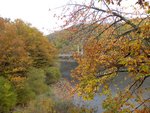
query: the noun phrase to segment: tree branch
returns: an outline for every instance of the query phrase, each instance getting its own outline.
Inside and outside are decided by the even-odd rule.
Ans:
[[[130,112],[132,113],[137,109],[142,106],[145,102],[150,100],[150,98],[148,98],[145,100],[135,108]]]
[[[119,20],[114,22],[114,23],[111,24],[101,32],[99,34],[97,37],[97,38],[107,30],[111,27],[117,23],[121,21],[121,19],[119,19]]]
[[[97,78],[100,78],[114,73],[123,72],[128,72],[128,70],[127,70],[121,69],[123,70],[119,70],[108,73],[100,74],[96,75]]]

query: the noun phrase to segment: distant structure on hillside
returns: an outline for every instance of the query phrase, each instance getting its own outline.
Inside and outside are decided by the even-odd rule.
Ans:
[[[71,62],[75,62],[75,61],[73,57],[73,53],[71,52],[69,53],[62,53],[58,55],[60,61],[66,61]],[[80,48],[80,46],[77,46],[77,52],[78,54],[83,55],[83,48]]]

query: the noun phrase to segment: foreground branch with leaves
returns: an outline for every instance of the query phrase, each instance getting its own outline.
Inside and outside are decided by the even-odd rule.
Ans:
[[[92,0],[88,3],[80,4],[69,4],[70,10],[68,10],[67,6],[65,7],[68,15],[64,15],[62,19],[65,19],[65,27],[72,25],[78,26],[75,38],[78,38],[85,41],[83,41],[84,54],[75,54],[74,56],[76,60],[79,65],[72,73],[73,77],[78,81],[75,89],[79,95],[86,99],[92,99],[99,92],[106,95],[107,97],[103,103],[104,113],[118,113],[137,112],[141,111],[136,109],[142,109],[146,111],[150,111],[149,105],[150,99],[143,96],[143,94],[149,92],[149,87],[143,87],[144,82],[149,80],[150,74],[150,26],[149,7],[149,3],[142,0],[138,0],[137,3],[138,4],[137,9],[141,11],[134,10],[136,11],[129,13],[122,10],[116,10],[110,5],[113,4],[122,5],[123,0],[114,1],[112,0],[102,0],[98,1],[96,0]],[[118,91],[116,95],[112,95],[110,87],[111,82],[119,76],[122,76],[120,72],[125,72],[125,78],[129,78],[131,81],[128,85]],[[99,7],[101,2],[104,7]]]

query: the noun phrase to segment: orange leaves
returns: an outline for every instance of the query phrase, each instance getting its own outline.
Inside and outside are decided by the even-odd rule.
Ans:
[[[146,39],[144,38],[149,38],[150,34],[150,24],[149,26],[150,22],[150,21],[149,21],[138,29],[141,31],[140,34],[141,38]]]
[[[14,74],[12,73],[22,72],[26,71],[26,67],[27,67],[31,64],[29,56],[27,55],[27,51],[25,50],[25,46],[22,40],[16,37],[17,38],[12,38],[7,36],[7,34],[5,35],[2,36],[4,37],[0,37],[0,62],[1,68],[0,66],[0,71],[4,73],[9,73]]]
[[[26,79],[26,77],[14,76],[12,76],[9,78],[10,80],[15,86],[20,87],[22,86]]]
[[[79,65],[73,72],[73,75],[76,79],[80,81],[79,88],[79,92],[83,92],[81,94],[87,98],[92,98],[95,92],[99,89],[99,87],[103,85],[105,86],[106,82],[108,82],[110,79],[115,77],[116,75],[117,77],[116,73],[118,66],[117,68],[118,63],[117,65],[118,60],[122,58],[125,53],[122,52],[124,52],[123,50],[127,51],[127,50],[123,48],[127,48],[125,47],[127,46],[121,47],[121,45],[125,45],[128,42],[122,42],[122,40],[117,40],[113,38],[109,39],[106,38],[104,39],[97,40],[93,38],[90,38],[85,45],[84,50],[84,54],[82,55],[76,55],[77,63],[78,61]],[[106,89],[102,92],[105,93],[105,94],[109,92],[109,89],[103,88]],[[119,44],[120,42],[121,44],[120,46]],[[96,88],[97,90],[95,90]]]
[[[53,59],[55,59],[57,53],[55,47],[50,43],[46,37],[44,37],[42,33],[41,33],[36,29],[31,27],[27,24],[20,20],[16,20],[15,22],[8,21],[4,19],[0,19],[0,72],[4,74],[8,74],[13,75],[18,74],[16,75],[24,76],[25,73],[30,66],[40,67],[47,66],[53,64]]]
[[[148,108],[142,108],[144,109],[135,110],[135,113],[150,113],[150,109]]]
[[[70,24],[74,22],[77,23],[81,21],[82,25],[86,25],[89,27],[81,27],[81,30],[87,31],[83,34],[88,34],[89,33],[91,38],[87,39],[84,44],[84,53],[81,55],[75,55],[75,58],[79,64],[77,68],[73,71],[73,75],[79,82],[78,87],[77,87],[80,94],[87,99],[91,99],[96,92],[98,87],[103,87],[103,93],[107,95],[109,90],[109,83],[117,76],[122,72],[126,72],[122,75],[126,75],[132,79],[131,82],[135,82],[132,87],[132,83],[130,84],[132,88],[127,89],[139,90],[139,87],[143,84],[144,80],[149,77],[150,73],[150,25],[149,18],[145,18],[137,13],[133,16],[132,14],[122,13],[127,11],[119,12],[118,10],[114,11],[113,8],[111,13],[111,7],[107,6],[110,11],[104,10],[97,6],[96,2],[92,1],[93,4],[85,5],[87,4],[80,5],[76,5],[77,10],[74,10],[70,13],[72,14]],[[125,94],[121,94],[114,98],[114,99],[110,97],[106,103],[107,103],[105,107],[108,108],[108,113],[113,113],[115,109],[116,112],[123,113],[129,112],[134,107],[132,103],[125,103],[126,99],[131,99],[133,96]],[[146,7],[150,5],[143,0],[137,0],[139,5]],[[107,3],[110,4],[115,0],[105,0],[107,5]],[[120,4],[122,0],[114,2]],[[131,17],[137,17],[139,16],[143,18],[133,18]],[[124,111],[121,109],[125,107]],[[107,15],[103,15],[104,12]],[[87,22],[87,18],[90,20]],[[82,38],[81,36],[78,37]]]
[[[122,37],[118,39],[117,39],[113,37],[109,38],[105,37],[98,40],[93,38],[88,39],[84,47],[84,54],[82,55],[75,55],[75,59],[76,59],[79,65],[72,73],[75,79],[79,80],[78,90],[81,95],[89,98],[93,97],[95,90],[98,87],[104,86],[111,81],[111,79],[115,78],[120,70],[120,68],[125,68],[127,73],[128,71],[128,75],[132,76],[133,80],[142,79],[149,74],[150,74],[149,67],[150,67],[150,63],[149,56],[146,54],[149,54],[150,48],[143,43],[143,38],[138,37],[136,38],[135,36],[133,40],[126,38],[128,37]],[[108,89],[107,91],[105,88],[103,93],[108,93]]]

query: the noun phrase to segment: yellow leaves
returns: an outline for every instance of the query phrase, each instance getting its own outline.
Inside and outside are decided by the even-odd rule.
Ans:
[[[102,89],[102,94],[107,95],[109,95],[111,92],[109,88],[109,84],[105,83]]]
[[[93,77],[89,78],[91,77],[87,77],[87,78],[83,80],[80,84],[77,85],[77,91],[78,95],[83,97],[85,100],[89,100],[93,99],[97,91],[99,91],[99,88],[101,84],[99,83],[98,79],[97,79]]]
[[[139,77],[149,76],[147,75],[150,74],[150,66],[148,65],[142,65],[139,67],[140,73],[139,71],[140,75]]]
[[[127,63],[126,65],[132,65],[136,66],[137,64],[137,63],[136,59],[129,57],[128,57],[125,59]]]
[[[146,61],[146,56],[142,55],[141,55],[137,57],[138,62],[141,62]]]
[[[25,71],[26,69],[30,64],[30,60],[27,54],[25,48],[24,50],[24,45],[23,41],[16,37],[16,38],[7,37],[7,35],[5,38],[1,38],[0,36],[0,46],[1,44],[0,51],[0,57],[1,57],[0,61],[0,65],[1,65],[0,69],[2,72],[6,72],[7,71],[8,73],[12,72],[10,73],[16,72],[14,73],[21,71]]]
[[[129,47],[130,45],[132,52],[134,50],[135,51],[139,50],[141,47],[141,42],[143,41],[139,40],[134,40],[129,42]]]
[[[143,25],[139,28],[140,32],[140,38],[145,39],[145,38],[149,38],[150,34],[150,21],[149,21]]]
[[[18,76],[12,76],[14,77],[10,77],[10,79],[11,81],[20,82],[25,80],[27,78]]]
[[[34,41],[33,39],[32,41],[33,38],[27,37],[25,42],[27,45],[27,50],[29,53],[31,58],[32,58],[34,65],[34,66],[39,67],[43,67],[44,65],[46,66],[53,62],[53,61],[56,57],[57,52],[56,51],[55,47],[44,37],[40,35],[35,34],[38,36],[34,37]],[[27,42],[30,40],[30,43]],[[41,60],[42,59],[44,60]]]
[[[15,76],[17,75],[13,76],[12,76],[9,78],[11,82],[16,86],[14,87],[22,87],[24,82],[25,82],[26,78],[27,77]]]
[[[149,113],[150,112],[150,108],[143,108],[141,109],[137,109],[136,108],[135,113]]]
[[[25,72],[27,71],[30,66],[34,66],[42,68],[43,66],[47,66],[52,65],[54,60],[56,57],[57,53],[55,47],[49,42],[47,38],[43,36],[44,35],[37,30],[38,29],[33,28],[29,25],[20,20],[16,20],[15,22],[8,21],[0,19],[0,28],[2,28],[0,31],[0,72],[2,72],[2,74],[8,74],[12,75],[25,76]]]
[[[79,92],[81,96],[85,97],[85,99],[89,99],[93,98],[94,94],[99,91],[101,91],[97,89],[102,87],[102,90],[101,90],[104,95],[110,95],[110,91],[109,86],[114,78],[121,73],[122,69],[126,71],[123,75],[127,74],[126,75],[120,82],[124,82],[128,81],[128,77],[130,78],[132,83],[130,84],[123,89],[118,89],[117,91],[123,90],[122,91],[122,93],[118,93],[114,98],[110,97],[109,99],[104,102],[106,102],[104,106],[104,107],[108,109],[108,113],[112,112],[113,113],[115,109],[117,111],[115,112],[124,113],[129,112],[129,111],[135,107],[135,106],[130,100],[137,98],[136,96],[131,94],[132,92],[129,91],[129,89],[133,89],[134,91],[134,86],[129,86],[137,80],[142,80],[150,74],[150,61],[149,56],[150,56],[149,35],[150,37],[149,31],[150,27],[149,23],[141,26],[140,29],[140,33],[135,32],[131,34],[131,36],[124,37],[118,38],[119,39],[112,37],[114,36],[108,38],[107,36],[98,40],[92,38],[88,40],[87,41],[84,48],[84,54],[80,56],[81,55],[76,55],[76,59],[78,60],[78,66],[73,72],[74,77],[79,81],[78,88],[78,92]],[[143,92],[139,93],[140,92],[136,92],[141,95],[143,94]],[[137,81],[135,87],[139,85]],[[148,39],[147,43],[144,42]],[[139,99],[138,102],[142,102]],[[136,91],[139,90],[138,88]]]
[[[14,73],[24,70],[24,68],[22,67],[18,67],[13,69],[12,70],[13,74]]]

